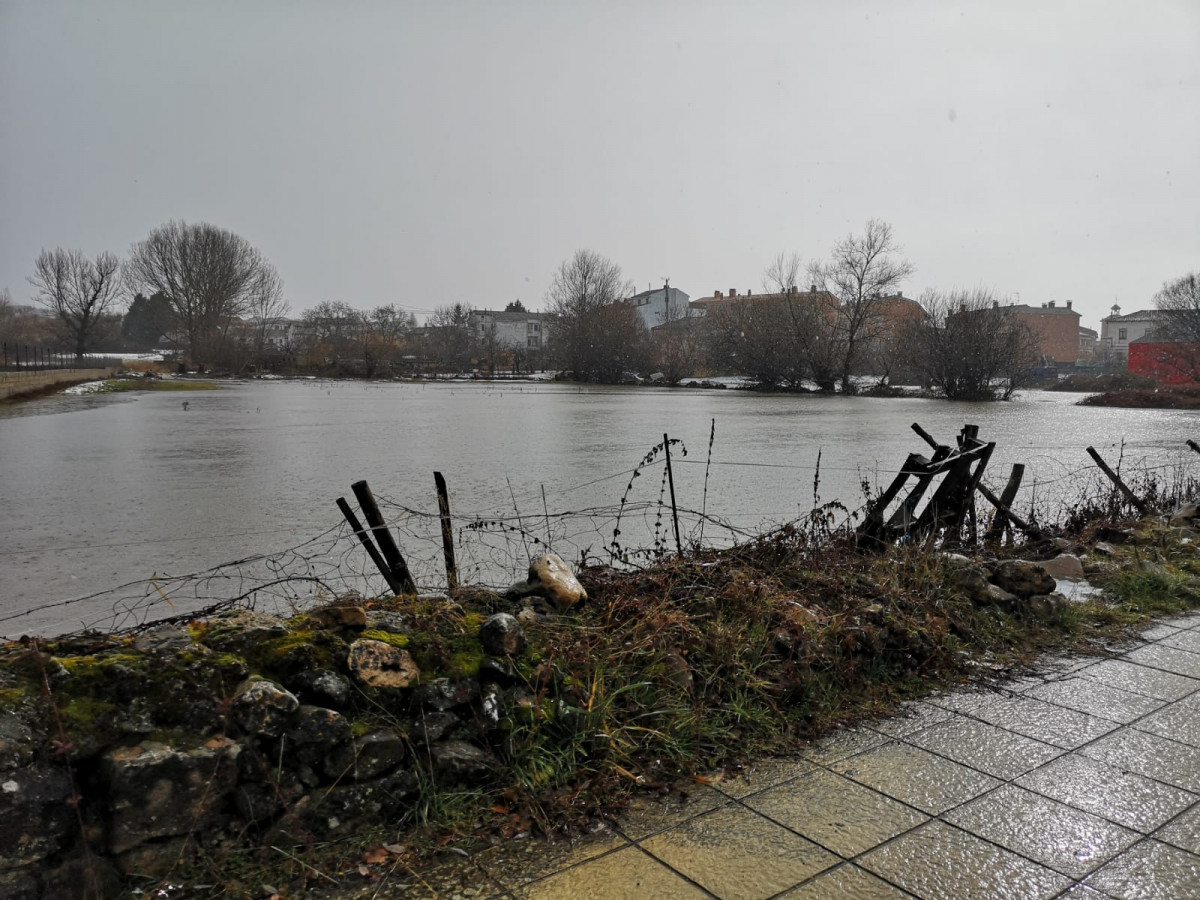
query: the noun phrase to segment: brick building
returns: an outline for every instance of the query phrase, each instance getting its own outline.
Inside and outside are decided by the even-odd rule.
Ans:
[[[1067,301],[1065,306],[1058,306],[1054,300],[1036,307],[1028,305],[1012,305],[1005,308],[1029,325],[1039,340],[1041,355],[1045,364],[1074,365],[1080,357],[1080,314],[1072,309],[1072,301]]]

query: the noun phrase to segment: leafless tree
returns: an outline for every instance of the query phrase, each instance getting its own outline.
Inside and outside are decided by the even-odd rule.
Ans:
[[[128,279],[138,288],[151,292],[158,291],[170,298],[193,360],[202,363],[211,359],[228,333],[233,320],[257,310],[277,309],[283,284],[273,265],[245,239],[229,231],[204,223],[190,225],[181,221],[172,221],[154,230],[145,240],[133,245],[127,267]]]
[[[1200,273],[1190,273],[1165,283],[1155,298],[1157,307],[1167,313],[1167,329],[1170,335],[1177,340],[1196,343],[1200,343]]]
[[[78,250],[57,248],[53,250],[42,250],[35,262],[35,275],[26,279],[38,290],[35,299],[52,311],[69,335],[76,357],[82,357],[92,334],[105,315],[118,304],[124,293],[124,284],[119,257],[104,251],[91,260]]]
[[[851,378],[863,346],[869,342],[880,325],[882,300],[899,287],[913,272],[913,266],[899,255],[902,251],[895,241],[891,226],[887,223],[873,219],[868,221],[861,235],[849,235],[837,244],[829,262],[812,264],[809,269],[812,282],[819,288],[830,291],[839,302],[837,337],[838,372],[843,392],[855,390]]]
[[[1039,357],[1039,341],[1031,328],[1010,310],[1000,305],[993,291],[978,289],[967,291],[927,291],[920,300],[927,316],[909,321],[910,337],[907,343],[913,348],[916,366],[929,384],[950,400],[1007,400],[1019,388],[1029,383],[1033,368]]]
[[[428,352],[431,359],[444,371],[460,371],[469,366],[470,356],[473,342],[470,330],[470,323],[472,308],[466,304],[458,302],[453,304],[436,307],[426,323],[429,329]]]
[[[260,282],[250,296],[246,305],[246,315],[251,319],[254,351],[259,354],[263,351],[267,333],[272,324],[287,316],[290,307],[283,295],[282,282],[274,268],[270,267],[264,273]]]
[[[581,249],[561,264],[555,273],[548,293],[549,311],[554,319],[550,338],[559,363],[575,380],[613,383],[621,381],[626,372],[640,368],[646,364],[647,333],[636,310],[623,299],[634,293],[633,284],[625,280],[619,265],[595,252]]]
[[[703,365],[705,350],[702,318],[686,305],[671,304],[668,299],[662,316],[665,321],[651,329],[651,364],[654,369],[663,373],[666,384],[677,385],[683,378],[698,374],[697,370]]]
[[[781,251],[771,262],[764,272],[762,287],[765,293],[772,294],[785,294],[798,288],[799,281],[802,270],[802,260],[800,255],[794,252],[790,254]]]

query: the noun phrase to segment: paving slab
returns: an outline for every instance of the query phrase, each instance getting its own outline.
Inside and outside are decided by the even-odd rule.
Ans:
[[[1000,779],[1011,780],[1067,752],[1063,749],[998,727],[989,723],[966,717],[956,716],[949,720],[906,738],[907,742]]]
[[[1081,878],[1142,838],[1140,834],[1090,814],[1013,785],[1007,785],[945,815],[945,821],[1068,876]]]
[[[1200,854],[1200,803],[1171,821],[1152,836],[1158,840],[1168,843],[1195,854]]]
[[[768,759],[751,763],[734,776],[727,776],[713,783],[713,787],[729,797],[741,798],[785,782],[793,780],[815,769],[815,764],[804,759],[787,757]]]
[[[1192,629],[1179,631],[1162,639],[1162,645],[1184,650],[1193,653],[1200,653],[1200,629]]]
[[[644,850],[717,896],[764,900],[799,884],[814,875],[839,863],[839,858],[810,841],[745,807],[739,806],[717,810],[691,820],[640,843]]]
[[[1068,708],[1100,718],[1126,724],[1144,716],[1162,707],[1165,701],[1158,700],[1081,677],[1073,677],[1058,681],[1045,683],[1026,692],[1026,696]]]
[[[882,745],[887,742],[888,738],[875,730],[863,727],[844,730],[811,745],[803,750],[801,755],[813,762],[824,765],[849,757]]]
[[[1200,702],[1195,695],[1191,695],[1142,719],[1135,723],[1136,728],[1196,747],[1200,747]]]
[[[909,900],[913,895],[901,890],[859,867],[846,863],[817,877],[802,885],[781,895],[779,900]]]
[[[1200,800],[1198,796],[1078,754],[1072,754],[1058,759],[1016,781],[1020,786],[1145,834],[1149,833]]]
[[[1200,896],[1200,857],[1179,848],[1153,840],[1146,840],[1114,859],[1088,879],[1086,883],[1108,895],[1121,900],[1194,900]]]
[[[1200,794],[1200,749],[1150,732],[1127,726],[1080,749],[1081,754],[1121,769]]]
[[[1166,645],[1161,641],[1127,652],[1123,657],[1129,661],[1191,678],[1200,678],[1200,654]]]
[[[634,796],[618,826],[619,831],[630,840],[636,841],[655,833],[677,825],[691,818],[732,802],[729,797],[714,788],[702,785],[698,785],[683,792],[674,792],[665,797],[649,795]]]
[[[931,815],[935,815],[968,801],[1000,784],[995,778],[905,743],[891,742],[881,747],[836,763],[831,767],[838,773]]]
[[[1200,680],[1134,663],[1126,659],[1114,659],[1100,662],[1080,672],[1079,677],[1098,681],[1116,688],[1165,701],[1174,701],[1200,690]]]
[[[994,900],[998,898],[1051,898],[1072,885],[1070,879],[1044,866],[943,822],[933,821],[875,850],[858,860],[862,867],[924,900]]]
[[[646,897],[658,900],[687,900],[710,897],[707,893],[638,848],[631,846],[565,870],[549,877],[521,887],[510,893],[519,900],[563,900],[567,898],[588,898],[592,900],[627,900],[632,897]]]
[[[493,880],[506,889],[512,889],[627,846],[628,842],[620,835],[607,832],[575,842],[562,841],[550,842],[538,840],[512,841],[476,854],[473,859],[474,863]]]
[[[916,702],[903,705],[894,717],[869,722],[869,727],[873,730],[894,738],[903,738],[950,719],[954,714],[948,710],[932,704],[921,702]]]
[[[1074,749],[1099,737],[1118,727],[1117,723],[1022,695],[994,694],[991,698],[975,706],[966,714],[1010,731],[1066,749]]]
[[[898,801],[827,770],[816,770],[800,778],[750,797],[745,802],[753,809],[846,858],[855,856],[926,821],[928,816]]]

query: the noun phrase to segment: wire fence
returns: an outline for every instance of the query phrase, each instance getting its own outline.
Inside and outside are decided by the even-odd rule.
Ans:
[[[840,500],[817,502],[806,513],[766,525],[725,518],[707,509],[708,482],[728,467],[812,470],[816,497],[822,466],[686,459],[679,453],[673,466],[705,466],[700,510],[670,502],[667,446],[683,451],[677,440],[663,440],[634,467],[600,476],[552,493],[566,507],[572,493],[610,481],[616,502],[610,505],[551,509],[547,494],[512,496],[511,510],[449,514],[460,585],[501,591],[524,578],[531,558],[552,550],[576,567],[602,565],[623,569],[650,566],[680,552],[716,550],[759,539],[783,528],[801,536],[806,552],[819,552],[824,541],[854,530],[879,490],[864,479],[862,502],[852,505]],[[296,614],[318,603],[349,595],[371,598],[387,594],[387,584],[347,522],[334,523],[331,503],[331,525],[317,535],[279,551],[252,554],[201,571],[141,579],[83,596],[0,615],[0,634],[22,629],[22,621],[50,612],[87,630],[120,633],[240,608],[275,614]],[[1024,483],[1014,510],[1049,531],[1075,528],[1099,518],[1119,520],[1139,512],[1096,465],[1070,468],[1056,459]],[[1153,509],[1168,511],[1200,496],[1200,452],[1160,442],[1123,446],[1111,462],[1129,488]],[[446,593],[441,513],[434,504],[424,510],[381,494],[375,498],[387,525],[401,549],[419,591]],[[989,469],[983,483],[994,490],[1007,473]],[[872,473],[877,480],[897,473],[881,471]],[[980,509],[982,522],[990,518],[990,510]]]

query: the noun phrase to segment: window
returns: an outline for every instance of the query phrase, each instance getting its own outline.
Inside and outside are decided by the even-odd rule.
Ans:
[[[1118,331],[1118,338],[1121,342],[1127,340],[1127,328],[1120,328]]]
[[[527,339],[527,348],[531,349],[535,349],[540,347],[540,337],[534,336],[529,336]]]
[[[540,332],[540,323],[536,322],[527,322],[527,334],[535,334]]]

